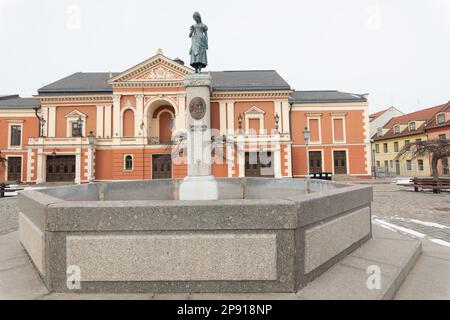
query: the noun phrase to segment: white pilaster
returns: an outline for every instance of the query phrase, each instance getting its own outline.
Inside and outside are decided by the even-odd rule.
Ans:
[[[282,104],[282,117],[281,115],[282,121],[282,130],[280,130],[280,132],[285,133],[290,133],[290,113],[289,115],[290,106],[288,101],[283,101]]]
[[[179,95],[178,96],[178,113],[176,117],[176,129],[179,130],[186,130],[186,96],[185,94],[181,94]]]
[[[104,106],[97,106],[97,111],[96,116],[97,120],[96,129],[96,136],[100,138],[103,138],[104,136]]]
[[[81,184],[81,175],[82,169],[84,166],[81,160],[81,148],[77,148],[76,151],[76,172],[75,183],[77,184]]]
[[[48,107],[48,137],[56,137],[56,106],[50,106],[52,107]]]
[[[27,171],[26,178],[25,182],[31,182],[32,162],[32,149],[27,148]]]
[[[44,157],[42,148],[40,148],[38,149],[37,158],[37,172],[36,183],[39,184],[45,182],[44,177],[44,172],[43,167],[44,163],[43,158]]]
[[[220,133],[221,135],[225,135],[226,134],[227,120],[227,103],[224,101],[220,101],[219,103],[219,107],[220,125]]]
[[[245,156],[244,139],[243,135],[239,134],[237,138],[237,149],[238,157],[239,173],[239,177],[245,177]]]
[[[138,137],[143,137],[145,128],[141,126],[143,122],[144,104],[144,95],[140,94],[139,95],[135,95],[136,100],[136,104],[135,125],[135,136]]]
[[[230,101],[228,102],[227,103],[227,126],[228,134],[233,134],[233,136],[235,131],[234,124],[234,101]]]
[[[114,135],[113,133],[113,138],[120,138],[121,136],[121,126],[120,122],[121,118],[120,105],[121,99],[121,95],[114,94],[116,95],[113,95],[113,129]]]
[[[112,106],[110,105],[106,105],[108,106],[104,106],[104,138],[112,138],[112,130],[111,126],[112,122]]]
[[[275,178],[282,178],[282,172],[281,168],[282,164],[281,159],[281,152],[280,137],[278,133],[274,138],[275,140],[274,160],[274,174]]]
[[[284,127],[282,119],[283,118],[282,109],[282,104],[281,100],[278,100],[274,102],[275,106],[275,115],[277,115],[279,116],[281,121],[279,123],[279,129],[278,127],[279,132],[283,132],[283,127]]]

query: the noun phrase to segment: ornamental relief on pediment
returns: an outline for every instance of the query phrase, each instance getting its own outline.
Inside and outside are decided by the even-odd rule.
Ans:
[[[158,67],[152,69],[142,74],[135,79],[134,80],[142,81],[146,81],[146,80],[150,81],[167,80],[178,80],[183,79],[183,76],[169,69],[162,66],[158,66]]]

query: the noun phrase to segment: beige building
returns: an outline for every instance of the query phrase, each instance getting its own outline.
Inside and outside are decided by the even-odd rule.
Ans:
[[[442,105],[425,109],[393,118],[374,135],[372,139],[372,157],[375,171],[378,176],[405,176],[409,177],[416,176],[431,176],[431,171],[429,156],[413,159],[407,156],[396,159],[399,152],[403,148],[409,143],[422,140],[427,140],[426,128],[428,123],[440,112],[443,106]]]

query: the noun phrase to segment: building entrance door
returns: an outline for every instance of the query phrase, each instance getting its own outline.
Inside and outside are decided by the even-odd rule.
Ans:
[[[309,154],[309,158],[310,166],[309,165],[310,172],[308,173],[322,173],[322,152],[320,151],[310,151]]]
[[[7,180],[10,182],[21,182],[22,168],[22,158],[20,157],[8,157],[7,161],[8,173]]]
[[[272,152],[264,152],[260,153],[256,152],[247,152],[245,155],[245,177],[260,177],[273,178],[274,176],[273,160],[273,156]]]
[[[333,151],[334,159],[334,174],[347,174],[347,162],[346,151]]]
[[[171,154],[166,154],[168,155],[152,155],[152,179],[171,179],[172,177],[172,163]]]
[[[46,163],[46,182],[74,182],[76,173],[76,156],[47,156]]]

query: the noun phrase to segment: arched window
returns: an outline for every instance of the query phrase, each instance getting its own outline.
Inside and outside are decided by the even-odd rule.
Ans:
[[[132,171],[133,169],[133,156],[131,155],[126,155],[124,159],[125,159],[124,162],[124,170],[127,171]]]

